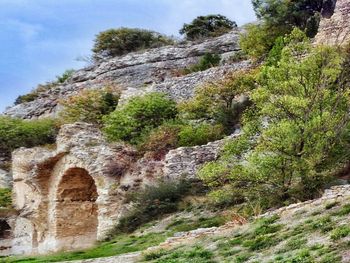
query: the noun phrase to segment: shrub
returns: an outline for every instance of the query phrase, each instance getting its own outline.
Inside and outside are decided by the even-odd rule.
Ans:
[[[292,40],[282,51],[281,59],[277,66],[266,66],[262,69],[257,88],[252,93],[251,98],[255,107],[243,114],[243,134],[240,138],[229,143],[221,159],[213,164],[206,165],[199,173],[200,177],[210,185],[214,191],[221,191],[228,185],[230,190],[236,192],[248,200],[253,199],[265,200],[270,206],[287,203],[291,200],[304,200],[318,196],[324,187],[333,171],[343,165],[343,157],[333,154],[347,147],[348,143],[345,139],[348,134],[348,113],[350,108],[349,97],[349,80],[346,75],[349,58],[344,58],[338,50],[328,47],[321,47],[313,48],[308,40],[298,41],[302,32],[296,29],[292,34]],[[332,157],[332,163],[326,165],[324,161]]]
[[[268,27],[264,24],[247,24],[244,28],[244,32],[240,36],[240,41],[239,39],[240,46],[245,53],[254,59],[258,60],[265,57],[273,46],[276,39],[281,33],[275,30]]]
[[[189,124],[178,122],[168,122],[151,131],[151,132],[143,137],[139,146],[139,150],[142,152],[148,152],[155,159],[159,160],[166,155],[169,150],[174,149],[180,147],[187,147],[206,144],[212,141],[215,141],[223,138],[225,134],[223,126],[219,124],[214,125],[205,123],[193,124]]]
[[[192,120],[197,119],[213,120],[223,125],[226,132],[230,132],[234,129],[234,125],[237,124],[239,118],[244,109],[249,105],[248,100],[242,103],[237,100],[238,97],[247,93],[247,92],[255,87],[255,70],[239,70],[241,71],[236,71],[227,75],[222,79],[205,85],[196,90],[194,98],[179,105],[179,112],[183,118]]]
[[[130,196],[129,198],[134,204],[133,208],[128,215],[120,219],[119,223],[113,232],[117,233],[120,232],[131,232],[135,230],[140,226],[167,213],[175,212],[178,208],[178,203],[185,195],[189,193],[190,187],[190,183],[185,181],[180,181],[178,182],[161,182],[154,186],[146,186],[146,188]]]
[[[0,152],[8,155],[15,149],[21,147],[33,147],[46,144],[53,143],[55,139],[57,132],[58,128],[53,120],[49,119],[41,120],[36,120],[30,121],[5,117],[0,117]]]
[[[12,202],[12,194],[11,189],[4,188],[0,188],[0,208],[9,208],[11,206]]]
[[[175,118],[177,114],[176,103],[164,94],[155,92],[139,97],[134,97],[125,105],[123,107],[116,110],[104,118],[104,123],[105,125],[104,130],[108,138],[115,141],[122,140],[135,144],[139,142],[143,134],[147,133],[152,129],[159,126],[164,122]]]
[[[55,83],[60,84],[62,84],[71,77],[72,77],[72,76],[75,72],[75,70],[73,69],[69,69],[65,71],[62,75],[56,76],[56,80]]]
[[[219,36],[224,34],[228,32],[237,27],[237,24],[226,17],[221,15],[209,15],[205,16],[199,16],[193,20],[190,24],[184,24],[180,32],[181,35],[185,35],[186,40],[195,40],[199,39]]]
[[[179,135],[179,146],[190,146],[203,145],[208,143],[209,142],[218,140],[223,138],[224,136],[224,130],[223,126],[219,124],[215,125],[205,124],[207,123],[201,123],[203,124],[195,125],[191,125],[183,126],[180,131],[178,137]]]
[[[206,70],[212,67],[215,67],[219,65],[221,60],[221,56],[217,54],[206,53],[205,55],[201,57],[198,63],[191,66],[187,68],[183,69],[183,74],[190,74],[192,73]]]
[[[64,108],[60,113],[61,120],[65,123],[71,123],[75,122],[80,121],[91,123],[101,124],[103,116],[107,115],[114,111],[118,103],[120,95],[120,89],[113,87],[108,87],[101,89],[93,89],[89,90],[85,89],[81,91],[76,95],[72,96],[65,100],[59,101]]]
[[[110,29],[99,33],[96,37],[93,49],[92,50],[94,54],[94,59],[98,60],[102,58],[109,57],[120,56],[132,52],[144,49],[158,47],[166,45],[173,44],[173,41],[167,37],[156,32],[142,29],[132,28],[120,28],[116,29]]]
[[[178,136],[181,129],[181,124],[174,122],[167,122],[162,125],[156,128],[146,135],[144,137],[138,148],[142,152],[149,152],[154,159],[159,160],[163,158],[169,150],[177,148],[179,144],[179,140]]]

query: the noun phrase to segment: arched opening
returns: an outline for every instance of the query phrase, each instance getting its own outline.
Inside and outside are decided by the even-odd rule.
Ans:
[[[5,239],[11,238],[12,236],[12,232],[11,228],[8,223],[4,220],[0,220],[0,240]]]
[[[89,247],[96,241],[97,237],[98,215],[98,208],[96,202],[98,196],[96,186],[94,180],[85,169],[79,168],[73,168],[66,171],[59,184],[57,190],[55,212],[56,233],[57,249],[75,249]]]
[[[7,220],[0,220],[0,256],[4,256],[9,255],[11,247],[12,247],[12,242],[13,234],[12,230],[10,226],[6,221]]]

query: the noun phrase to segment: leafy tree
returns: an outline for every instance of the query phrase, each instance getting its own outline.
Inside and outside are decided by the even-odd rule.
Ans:
[[[222,15],[209,15],[205,16],[199,16],[193,20],[190,24],[184,24],[180,32],[181,35],[185,35],[186,40],[194,40],[219,36],[228,32],[237,27],[237,24],[233,21],[230,20],[226,17]]]
[[[91,123],[102,124],[102,120],[103,116],[107,115],[114,111],[118,103],[120,95],[120,89],[113,87],[108,87],[101,89],[82,90],[78,94],[61,101],[60,103],[63,107],[63,109],[60,113],[60,117],[63,123],[71,123],[75,122],[80,121]]]
[[[140,140],[142,135],[146,133],[150,130],[161,125],[164,122],[175,118],[177,114],[176,103],[172,100],[168,98],[165,94],[155,92],[139,97],[134,97],[125,105],[104,118],[104,130],[109,139],[114,140],[122,140],[136,144]]]
[[[269,206],[279,204],[284,201],[305,199],[313,197],[321,191],[329,176],[339,167],[343,166],[343,158],[336,154],[348,145],[346,141],[349,122],[350,96],[349,76],[347,67],[349,58],[345,61],[339,51],[329,47],[321,47],[313,48],[308,40],[299,41],[303,33],[299,30],[294,30],[289,44],[283,49],[280,62],[275,66],[264,66],[260,75],[258,88],[252,92],[251,97],[254,103],[254,107],[245,113],[243,119],[243,135],[229,143],[219,161],[210,163],[200,171],[200,177],[213,189],[212,196],[218,200],[222,199],[226,196],[237,196],[249,199],[261,199],[266,201],[265,205]],[[331,163],[324,164],[327,159],[332,159]]]
[[[317,33],[317,29],[319,21],[319,15],[322,10],[325,0],[298,0],[294,1],[286,0],[252,0],[253,6],[255,11],[258,18],[263,20],[270,27],[275,27],[280,28],[281,32],[288,33],[294,28],[292,27],[297,27],[303,30],[308,29],[308,26],[313,27],[313,30],[306,30],[310,35],[307,36],[312,37]]]
[[[248,24],[245,28],[245,32],[241,33],[240,45],[245,53],[256,59],[264,59],[276,42],[277,38],[290,34],[294,27],[296,27],[306,32],[307,37],[313,37],[317,34],[320,20],[320,13],[324,10],[330,10],[334,4],[332,0],[297,0],[293,1],[287,0],[252,0],[253,6],[256,14],[260,21],[259,24]]]
[[[159,33],[152,31],[142,29],[132,28],[119,28],[117,29],[110,29],[99,33],[96,37],[93,49],[91,50],[93,51],[95,60],[98,60],[102,58],[109,57],[120,56],[132,52],[144,49],[158,47],[166,45],[173,44],[173,41],[167,37]]]

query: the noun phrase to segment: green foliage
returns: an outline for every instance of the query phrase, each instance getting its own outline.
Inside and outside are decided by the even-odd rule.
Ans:
[[[253,58],[258,59],[265,58],[279,37],[283,37],[291,32],[296,27],[304,31],[308,37],[314,37],[317,33],[320,20],[320,13],[323,7],[330,5],[324,0],[299,0],[295,1],[283,0],[252,0],[255,12],[257,16],[260,20],[260,24],[251,24],[247,25],[244,32],[241,37],[240,43],[243,51]]]
[[[190,262],[195,263],[214,263],[213,257],[213,253],[210,251],[201,247],[194,247],[196,248],[186,249],[179,249],[172,251],[163,251],[156,253],[145,254],[144,256],[144,260],[146,261],[155,260],[152,262],[159,263],[186,263]]]
[[[104,118],[104,123],[105,125],[104,130],[108,138],[114,141],[123,140],[135,144],[139,142],[143,134],[147,134],[150,130],[159,126],[166,121],[175,118],[177,114],[176,103],[161,93],[151,93],[144,96],[132,98],[127,104],[120,108],[119,108]]]
[[[260,59],[265,57],[270,51],[279,35],[282,35],[278,31],[273,28],[270,28],[264,24],[248,24],[244,27],[245,31],[241,34],[239,42],[242,49],[246,54],[254,59]]]
[[[3,208],[7,208],[11,207],[12,201],[12,193],[11,189],[4,188],[0,188],[0,207]]]
[[[102,89],[95,89],[89,90],[85,89],[81,91],[76,95],[72,96],[67,99],[60,101],[60,103],[64,108],[60,113],[60,117],[63,123],[72,123],[80,121],[85,122],[92,123],[101,124],[103,116],[107,115],[114,111],[118,103],[120,95],[120,89],[111,87],[107,87]]]
[[[283,0],[252,0],[252,1],[257,17],[262,20],[271,28],[279,28],[279,32],[290,33],[295,26],[309,33],[308,37],[314,37],[317,32],[319,21],[319,14],[322,10],[324,2],[324,0],[299,0],[295,1]]]
[[[184,24],[180,32],[181,35],[185,35],[186,40],[196,40],[206,38],[219,36],[228,32],[237,27],[237,24],[226,17],[221,15],[208,15],[206,16],[199,16],[193,20],[190,24]]]
[[[178,203],[190,190],[190,183],[182,180],[179,182],[161,182],[155,186],[146,186],[146,188],[130,196],[130,199],[134,204],[133,208],[128,215],[120,219],[119,223],[111,234],[118,233],[128,233],[132,232],[140,226],[144,224],[160,217],[165,214],[177,211],[178,207]]]
[[[73,69],[69,69],[65,71],[62,75],[56,76],[56,80],[55,83],[60,84],[62,84],[71,77],[72,77],[72,76],[75,72],[75,70]]]
[[[294,30],[290,42],[282,51],[280,61],[277,66],[264,66],[260,75],[258,88],[252,92],[251,98],[255,108],[245,113],[243,120],[243,134],[240,139],[230,142],[221,158],[217,162],[208,164],[199,172],[199,176],[218,193],[222,193],[223,189],[236,192],[248,200],[263,199],[266,207],[277,205],[289,200],[307,199],[316,196],[322,189],[332,171],[342,165],[343,160],[338,158],[332,158],[333,163],[325,166],[324,161],[331,157],[335,149],[346,147],[347,142],[343,140],[347,132],[346,127],[349,122],[350,94],[349,83],[343,73],[344,58],[338,51],[329,47],[312,48],[310,43],[306,40],[300,42],[301,30]]]
[[[32,147],[40,145],[49,144],[54,142],[57,132],[57,127],[54,121],[50,119],[29,121],[20,119],[16,119],[7,117],[0,117],[0,152],[9,155],[15,149],[21,147]]]
[[[180,116],[185,119],[195,120],[197,119],[212,120],[223,125],[225,129],[225,132],[230,132],[234,129],[234,125],[237,124],[239,118],[242,112],[250,102],[248,101],[241,103],[236,100],[238,96],[247,94],[248,91],[254,88],[255,84],[255,71],[249,71],[241,70],[229,74],[222,79],[218,81],[210,83],[196,90],[196,93],[194,98],[179,105]]]
[[[187,68],[183,69],[183,74],[190,74],[195,72],[204,71],[212,67],[215,67],[219,65],[221,60],[221,56],[217,54],[206,53],[205,55],[201,57],[198,63],[191,66]]]
[[[330,236],[332,240],[338,240],[342,238],[346,237],[350,235],[350,227],[346,225],[342,225],[344,226],[341,226],[335,229],[331,232],[331,236]]]
[[[110,29],[99,33],[96,37],[93,49],[92,50],[94,54],[94,59],[98,60],[102,58],[109,57],[120,56],[128,53],[145,49],[158,47],[166,45],[173,44],[173,41],[167,37],[159,33],[152,31],[142,29],[134,28],[119,28],[117,29]]]
[[[218,124],[219,125],[214,125],[203,123],[202,123],[198,125],[187,125],[182,127],[178,135],[179,137],[179,146],[190,146],[203,145],[208,143],[209,142],[218,140],[223,138],[224,134],[224,130],[222,125]]]
[[[186,147],[206,144],[212,141],[218,140],[223,138],[225,134],[223,126],[219,124],[214,125],[205,123],[193,124],[188,124],[178,121],[174,121],[170,122],[167,122],[160,126],[152,130],[147,134],[142,137],[141,142],[138,147],[141,152],[150,152],[155,159],[161,159],[169,150],[174,149],[180,147]]]

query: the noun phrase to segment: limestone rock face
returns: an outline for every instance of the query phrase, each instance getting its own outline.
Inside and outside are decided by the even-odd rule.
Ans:
[[[110,84],[117,85],[124,89],[130,89],[123,96],[124,99],[131,95],[130,90],[139,92],[156,91],[164,91],[177,101],[187,99],[192,96],[194,88],[209,79],[219,76],[224,72],[230,70],[234,70],[241,67],[245,67],[247,63],[222,66],[208,71],[197,73],[183,77],[178,77],[178,71],[188,66],[198,62],[199,58],[207,52],[222,54],[224,58],[240,50],[238,44],[239,34],[239,30],[235,30],[220,37],[207,40],[201,43],[192,43],[180,44],[153,49],[143,52],[136,52],[104,61],[97,64],[78,71],[63,85],[54,87],[39,94],[39,97],[33,101],[21,104],[9,108],[3,113],[6,115],[28,119],[51,116],[55,116],[59,110],[59,99],[63,99],[73,95],[82,89],[96,88],[100,88]]]
[[[0,169],[0,188],[11,188],[12,184],[12,177],[10,173],[4,170]]]
[[[87,248],[106,235],[117,223],[119,219],[128,212],[131,206],[126,201],[126,193],[138,190],[146,185],[156,184],[159,179],[170,180],[176,180],[180,177],[194,178],[198,167],[208,161],[215,160],[225,139],[202,146],[181,148],[169,152],[163,160],[155,161],[144,158],[138,159],[135,150],[124,145],[111,145],[106,142],[100,131],[91,124],[81,123],[76,123],[63,126],[58,135],[56,149],[48,149],[40,147],[29,149],[23,148],[16,150],[13,154],[13,181],[14,203],[19,215],[11,221],[12,241],[11,254],[18,254],[43,253],[55,251]]]
[[[323,16],[321,20],[319,31],[315,39],[315,43],[317,44],[338,45],[342,45],[347,44],[350,40],[350,2],[347,0],[334,0],[335,8],[333,13],[333,6],[329,6],[330,10],[325,10]]]

